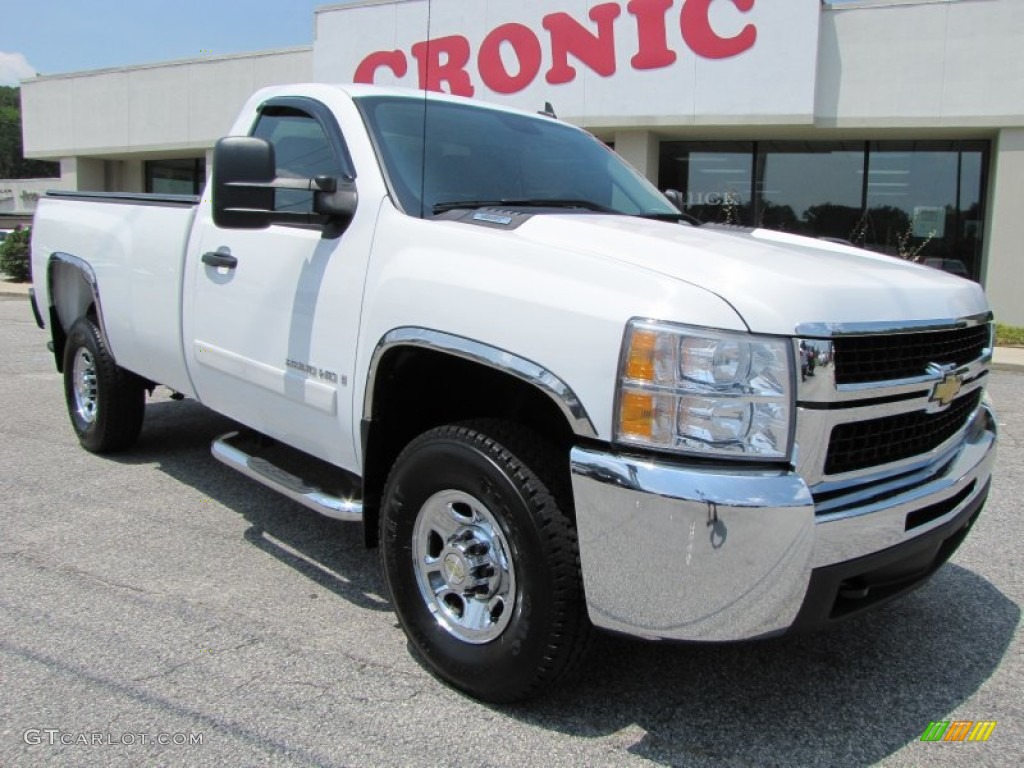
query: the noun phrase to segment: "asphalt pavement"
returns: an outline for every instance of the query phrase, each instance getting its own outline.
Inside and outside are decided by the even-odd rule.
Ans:
[[[990,391],[999,410],[1002,439],[991,500],[965,544],[929,584],[900,602],[823,633],[718,647],[645,643],[602,636],[577,680],[536,701],[509,707],[484,706],[437,683],[411,656],[386,598],[376,552],[364,550],[359,526],[325,520],[211,460],[208,443],[233,425],[192,401],[172,402],[162,390],[147,406],[146,425],[136,450],[116,457],[96,457],[80,449],[68,424],[60,380],[24,297],[0,300],[0,766],[597,766],[1018,766],[1024,749],[1024,657],[1020,629],[1024,585],[1020,565],[1024,482],[1024,373],[993,372]],[[997,721],[985,743],[921,742],[930,721]]]

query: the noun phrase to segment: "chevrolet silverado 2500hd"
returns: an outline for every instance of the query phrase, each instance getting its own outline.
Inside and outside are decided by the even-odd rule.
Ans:
[[[224,435],[212,448],[216,458],[322,514],[362,523],[368,544],[379,544],[391,600],[413,646],[438,676],[480,698],[503,702],[536,692],[571,669],[595,626],[642,637],[710,641],[743,640],[826,624],[913,589],[943,564],[971,528],[988,494],[997,428],[984,394],[992,348],[991,314],[979,285],[928,268],[846,246],[770,231],[698,227],[614,153],[583,131],[552,119],[451,97],[370,87],[320,84],[270,88],[254,95],[217,148],[203,199],[155,195],[55,193],[40,201],[33,234],[34,305],[64,379],[70,421],[85,449],[102,452],[128,448],[141,431],[146,393],[159,383],[236,420],[252,431]]]

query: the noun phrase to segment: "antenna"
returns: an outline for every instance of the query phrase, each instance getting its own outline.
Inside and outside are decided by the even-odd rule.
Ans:
[[[544,106],[544,110],[537,113],[557,120],[557,115],[556,115],[552,106],[551,102],[546,101]]]
[[[430,62],[432,61],[431,48],[433,42],[431,33],[432,29],[432,0],[427,0],[427,54],[426,58],[428,70],[423,79],[423,116],[422,139],[420,206],[420,219],[425,218],[425,197],[427,162],[427,113],[429,101],[428,96],[428,86],[431,74],[429,70]]]

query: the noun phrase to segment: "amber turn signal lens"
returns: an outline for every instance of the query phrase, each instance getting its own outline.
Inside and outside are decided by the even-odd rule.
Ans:
[[[657,336],[654,332],[638,331],[633,332],[630,344],[626,366],[626,378],[634,380],[653,382],[655,375],[655,350],[657,343]]]
[[[623,393],[620,404],[620,433],[632,437],[651,438],[653,434],[654,414],[654,396],[635,393]]]

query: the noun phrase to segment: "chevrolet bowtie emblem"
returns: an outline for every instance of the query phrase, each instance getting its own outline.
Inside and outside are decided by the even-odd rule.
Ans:
[[[938,403],[943,408],[949,405],[955,399],[962,389],[963,384],[963,380],[961,376],[952,372],[947,372],[939,383],[936,384],[932,391],[929,402]]]

